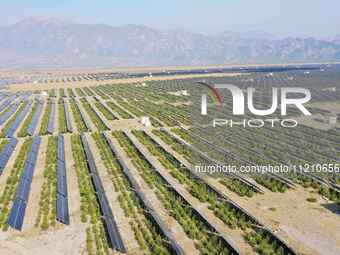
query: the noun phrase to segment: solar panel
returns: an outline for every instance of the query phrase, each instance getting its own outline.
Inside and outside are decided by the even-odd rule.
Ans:
[[[33,136],[35,131],[41,114],[43,109],[43,104],[39,102],[36,110],[32,119],[32,120],[27,129],[27,133],[31,136]]]
[[[66,169],[65,162],[64,141],[64,137],[61,135],[58,136],[57,149],[57,213],[57,217],[56,215],[57,220],[63,223],[68,225],[69,223],[69,218],[67,192],[67,184]]]
[[[77,106],[80,112],[81,117],[84,122],[85,125],[88,130],[91,130],[91,126],[88,119],[86,117],[84,111],[80,107],[78,103],[76,103]]]
[[[2,152],[0,154],[0,175],[2,174],[3,170],[8,162],[8,161],[14,150],[17,143],[17,139],[13,138],[6,144],[6,145]]]
[[[59,193],[59,194],[64,196],[67,197],[67,189],[66,180],[66,176],[59,176],[58,174],[57,189],[57,193]]]
[[[63,136],[59,136],[58,139],[58,145],[57,154],[57,158],[62,161],[65,161],[64,148],[64,140]]]
[[[18,198],[24,201],[27,201],[30,189],[31,180],[30,180],[23,178],[22,178],[20,182],[19,186],[16,193],[16,198]]]
[[[85,154],[91,175],[92,182],[98,199],[100,208],[103,215],[105,225],[110,243],[111,248],[115,249],[121,252],[126,252],[124,245],[116,224],[110,207],[104,190],[100,179],[98,173],[94,160],[93,155],[89,147],[88,142],[85,135],[81,135],[81,139],[85,153]]]
[[[102,193],[103,191],[101,184],[101,182],[98,176],[96,175],[92,175],[92,180],[95,187],[97,193]]]
[[[6,133],[6,137],[12,137],[15,132],[19,126],[21,122],[25,117],[29,111],[32,103],[30,102],[28,102],[24,108],[18,115],[14,121],[11,126],[7,131]]]
[[[65,99],[64,99],[63,103],[65,115],[66,117],[66,123],[68,132],[72,132],[73,131],[72,124],[70,117],[70,113],[68,107],[68,105]]]
[[[110,128],[107,126],[105,121],[98,112],[96,108],[92,107],[88,100],[85,101],[88,103],[89,103],[89,107],[93,110],[95,114],[102,122],[106,129],[107,130]]]
[[[113,218],[105,216],[104,219],[110,243],[111,243],[112,247],[121,252],[125,253],[126,251],[122,240],[119,233],[118,228]]]
[[[11,100],[10,99],[6,99],[0,106],[0,112],[4,110],[9,104],[10,106]]]
[[[65,176],[66,174],[65,166],[65,162],[64,162],[59,159],[57,159],[57,174],[61,176]]]
[[[27,162],[26,162],[24,167],[24,171],[22,175],[22,178],[24,178],[28,180],[32,180],[33,176],[34,166],[35,165]]]
[[[57,201],[56,216],[58,221],[64,224],[69,225],[70,222],[69,217],[68,201],[67,197],[65,197],[59,194],[57,194]]]
[[[55,122],[55,116],[56,108],[56,104],[54,101],[51,105],[51,111],[49,120],[47,129],[48,133],[52,134],[54,132]]]
[[[37,155],[33,153],[29,153],[28,157],[27,158],[27,162],[31,163],[35,162],[36,157]]]
[[[18,107],[18,104],[13,104],[7,112],[3,113],[0,117],[0,125],[4,124],[16,111]]]
[[[16,192],[16,196],[8,218],[8,224],[15,229],[20,230],[22,229],[22,226],[26,208],[26,204],[28,200],[33,173],[36,162],[37,152],[37,148],[40,144],[41,138],[39,137],[35,137],[27,157],[25,161],[23,172],[18,186]],[[32,157],[32,154],[35,154],[35,157]],[[31,159],[34,162],[30,162]]]
[[[26,207],[26,202],[20,199],[15,199],[11,210],[7,221],[8,225],[9,225],[13,228],[18,230],[21,231],[23,223]]]

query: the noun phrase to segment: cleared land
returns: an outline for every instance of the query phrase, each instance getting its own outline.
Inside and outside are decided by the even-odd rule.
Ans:
[[[204,173],[196,171],[196,165],[298,165],[339,164],[340,142],[338,125],[330,125],[323,131],[320,126],[301,121],[297,128],[213,128],[207,124],[214,118],[232,118],[230,106],[231,94],[222,93],[225,104],[221,110],[209,105],[209,116],[200,116],[201,93],[209,93],[194,82],[205,80],[209,83],[230,83],[244,88],[252,86],[260,90],[289,85],[291,81],[310,89],[314,102],[309,106],[314,116],[340,115],[338,108],[339,66],[333,66],[322,72],[312,68],[307,76],[304,70],[290,70],[277,72],[265,71],[249,73],[182,75],[134,78],[120,78],[101,81],[82,81],[15,85],[8,91],[0,93],[0,168],[0,254],[144,254],[333,254],[340,253],[339,231],[340,173],[307,173],[300,171],[284,173]],[[260,107],[270,103],[271,95],[264,90],[264,96],[255,98],[255,104]],[[295,109],[288,109],[288,117],[300,120]],[[152,124],[146,126],[141,123],[142,116],[148,116]],[[34,137],[26,130],[34,124]],[[37,152],[34,144],[41,137]],[[77,72],[73,70],[68,73],[77,77]],[[11,224],[14,214],[17,224]],[[334,89],[324,89],[325,84]],[[39,102],[42,112],[37,111]],[[247,112],[245,118],[252,118]]]

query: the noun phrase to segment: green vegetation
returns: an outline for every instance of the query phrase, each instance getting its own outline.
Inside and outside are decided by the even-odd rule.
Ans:
[[[89,96],[94,96],[94,94],[88,87],[84,87],[83,90],[84,92],[85,90],[85,93]]]
[[[156,194],[165,207],[171,212],[171,216],[175,218],[183,228],[189,238],[194,239],[197,243],[197,249],[199,249],[202,254],[230,254],[230,252],[222,239],[212,233],[210,228],[196,213],[181,197],[170,188],[168,183],[159,175],[156,172],[146,160],[137,150],[128,138],[121,132],[114,132],[113,134],[118,141],[120,145],[125,151],[131,159],[134,165],[150,188],[155,190]]]
[[[107,143],[103,138],[101,134],[96,133],[92,135],[100,152],[101,158],[103,161],[107,171],[111,177],[115,190],[118,194],[118,200],[134,232],[135,237],[139,244],[141,249],[147,254],[152,254],[156,255],[161,254],[172,254],[169,250],[166,241],[157,228],[154,221],[150,220],[149,216],[144,209],[142,204],[137,195],[134,193],[133,188],[127,178],[124,174],[121,166]]]
[[[41,123],[39,134],[40,135],[45,135],[49,132],[47,132],[48,124],[50,117],[52,109],[52,104],[51,100],[48,100],[47,103],[45,110],[45,111],[42,118]]]
[[[108,101],[110,102],[107,102],[107,105],[115,112],[119,114],[119,116],[120,116],[124,119],[129,119],[134,118],[129,113],[124,110],[119,106],[113,102],[112,101]]]
[[[98,255],[109,254],[108,240],[107,240],[103,223],[101,217],[100,209],[97,200],[95,191],[92,184],[90,174],[87,163],[81,140],[79,135],[71,135],[72,152],[74,160],[74,164],[77,176],[79,192],[80,192],[81,210],[81,221],[87,224],[88,226],[86,230],[87,235],[86,236],[87,251],[89,255],[100,254]]]
[[[8,143],[10,141],[7,139],[1,139],[0,142],[0,152],[3,150]]]
[[[59,91],[59,96],[62,97],[66,97],[65,93],[65,89],[64,88],[60,88]]]
[[[35,102],[32,107],[31,111],[25,120],[19,132],[18,133],[18,137],[21,137],[28,136],[27,129],[31,122],[36,111],[38,106],[38,102]]]
[[[88,131],[88,130],[85,123],[83,119],[80,111],[79,108],[74,99],[70,99],[69,102],[70,106],[73,116],[73,118],[76,124],[79,133],[80,132],[84,132]]]
[[[96,108],[104,115],[107,120],[113,120],[117,119],[101,102],[97,101],[95,103]]]
[[[313,197],[310,197],[306,199],[307,201],[313,203],[317,202],[317,199]]]
[[[93,87],[92,90],[94,90],[96,94],[100,96],[101,98],[105,100],[109,100],[111,98],[99,88],[102,86],[97,86],[99,87]],[[91,90],[90,92],[89,88],[87,93],[93,94]]]
[[[215,215],[219,218],[232,229],[239,229],[243,231],[245,235],[251,232],[256,233],[257,229],[252,227],[252,221],[240,210],[230,205],[227,201],[223,201],[220,196],[205,183],[195,177],[190,170],[184,167],[179,168],[180,164],[172,155],[159,146],[147,135],[142,131],[133,131],[133,133],[137,138],[149,151],[153,156],[157,158],[162,165],[167,169],[172,176],[188,190],[191,195],[197,198],[200,202],[209,204],[209,209],[213,211]],[[281,248],[277,247],[275,238],[267,233],[270,239],[266,240],[267,236],[262,238],[261,240],[266,246],[266,250],[271,252],[270,254],[280,254]],[[258,250],[258,246],[253,246],[261,254],[268,254],[266,251]],[[253,244],[253,243],[246,239],[252,246]]]
[[[81,99],[80,100],[82,104],[82,105],[89,116],[96,127],[99,131],[103,131],[108,130],[108,128],[99,116],[92,107],[88,101],[84,98],[83,98]]]
[[[77,97],[76,96],[73,91],[72,88],[67,88],[68,97],[75,98],[73,97]]]
[[[191,163],[193,162],[192,153],[186,146],[180,143],[164,131],[157,130],[153,130],[152,133],[159,137],[162,141],[168,145],[176,152],[183,156],[187,161]]]
[[[220,183],[227,187],[230,190],[234,192],[243,197],[244,196],[251,197],[254,195],[254,191],[252,189],[245,185],[240,181],[236,179],[233,179],[225,178],[221,180],[220,179]]]
[[[262,185],[267,188],[273,192],[279,192],[283,193],[288,190],[288,186],[285,184],[273,178],[268,175],[260,174],[261,175],[256,175],[254,178],[256,182]]]
[[[41,191],[41,195],[39,205],[39,210],[35,225],[36,227],[40,227],[43,230],[47,230],[50,226],[54,227],[56,224],[56,196],[57,174],[57,137],[51,136],[48,139],[47,151],[46,154],[44,176],[44,182]]]
[[[59,133],[66,133],[67,131],[66,117],[65,112],[63,99],[62,101],[61,97],[58,101],[58,127]]]
[[[6,135],[7,130],[10,128],[18,116],[24,109],[26,107],[27,103],[22,103],[19,107],[19,108],[16,112],[9,120],[1,130],[0,137],[0,138],[4,138]]]
[[[76,92],[77,93],[79,97],[85,97],[86,96],[82,89],[80,88],[75,88]]]
[[[13,168],[11,170],[10,175],[7,180],[3,191],[0,197],[0,227],[5,231],[8,229],[7,220],[9,213],[11,203],[15,196],[16,189],[23,171],[24,164],[29,151],[32,144],[32,139],[30,138],[25,140],[25,141],[20,149],[18,157],[15,160]]]

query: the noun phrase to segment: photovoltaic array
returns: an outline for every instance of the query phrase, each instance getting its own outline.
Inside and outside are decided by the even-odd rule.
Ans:
[[[21,176],[19,185],[17,188],[15,198],[7,222],[11,227],[17,230],[21,231],[23,224],[25,213],[30,191],[31,184],[38,154],[39,148],[41,141],[41,137],[34,137],[32,143],[31,148],[27,156],[24,166],[23,172]]]
[[[6,137],[11,137],[13,136],[15,132],[18,128],[23,120],[30,110],[31,109],[32,101],[28,101],[25,106],[24,108],[19,114],[14,121],[10,127],[6,132]]]
[[[51,112],[48,123],[47,129],[48,133],[53,134],[55,126],[55,119],[56,107],[56,103],[54,102],[52,102],[51,107]]]
[[[73,131],[72,124],[70,116],[70,112],[66,99],[64,99],[63,102],[65,115],[66,117],[66,123],[68,132],[72,132]]]
[[[69,225],[70,222],[69,217],[67,187],[67,182],[66,171],[65,160],[64,139],[65,138],[61,135],[58,136],[57,151],[57,205],[56,216],[58,221],[67,225]]]
[[[1,175],[8,162],[8,161],[14,150],[17,144],[17,139],[15,138],[11,138],[0,153],[0,175]]]
[[[19,106],[19,103],[14,103],[13,105],[9,106],[9,107],[0,117],[0,125],[4,124],[11,116],[15,113]]]
[[[92,181],[96,194],[100,207],[103,218],[104,224],[106,228],[109,242],[112,248],[121,252],[126,252],[122,239],[115,221],[108,201],[97,170],[94,159],[87,140],[86,136],[81,134],[81,139],[85,153],[91,176]]]
[[[37,108],[34,114],[30,124],[29,125],[27,129],[27,134],[30,134],[28,135],[33,136],[38,124],[39,120],[40,117],[43,109],[43,102],[38,102]]]

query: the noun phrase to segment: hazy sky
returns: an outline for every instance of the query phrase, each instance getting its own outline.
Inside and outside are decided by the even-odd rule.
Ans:
[[[2,1],[0,11],[0,25],[12,24],[21,19],[32,16],[56,17],[82,23],[103,23],[112,25],[135,24],[145,25],[156,28],[168,29],[181,28],[196,31],[208,32],[209,31],[216,32],[227,30],[242,32],[253,30],[261,30],[281,36],[312,36],[325,37],[340,34],[340,0],[334,0],[171,0],[167,1],[161,0],[36,0],[25,1],[20,0],[13,0],[9,1]]]

